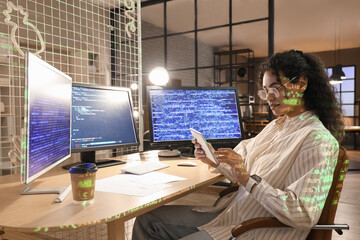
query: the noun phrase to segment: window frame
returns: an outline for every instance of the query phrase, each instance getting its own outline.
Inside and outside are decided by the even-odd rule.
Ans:
[[[346,78],[341,80],[344,82],[345,81],[354,81],[353,91],[344,91],[342,90],[343,86],[343,83],[339,84],[341,86],[337,87],[338,86],[334,85],[334,91],[336,95],[336,97],[339,102],[339,103],[344,115],[344,117],[348,117],[355,118],[355,109],[356,87],[356,65],[344,65],[343,68],[346,67],[353,67],[353,78],[346,77]],[[345,93],[353,93],[353,95],[354,95],[351,103],[343,103],[342,100],[342,95]],[[344,114],[347,112],[343,110],[343,106],[353,106],[352,112],[351,115]],[[330,66],[332,67],[327,67],[325,68],[328,75],[330,77],[332,73],[334,66]]]

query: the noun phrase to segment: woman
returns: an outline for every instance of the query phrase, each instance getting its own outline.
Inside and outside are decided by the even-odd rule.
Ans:
[[[153,211],[138,218],[135,223],[133,239],[228,239],[231,234],[231,229],[243,221],[254,218],[274,216],[282,222],[295,228],[260,229],[249,231],[239,239],[305,239],[311,228],[318,221],[332,182],[332,177],[338,154],[338,143],[344,135],[342,117],[333,90],[323,66],[315,56],[292,50],[276,54],[261,65],[260,76],[262,80],[263,89],[258,92],[260,98],[267,101],[272,111],[278,118],[270,123],[254,138],[242,141],[235,149],[220,149],[214,152],[220,163],[218,166],[208,159],[198,143],[194,139],[195,147],[195,156],[226,176],[231,181],[240,185],[239,191],[213,208],[195,208],[193,212],[190,207],[182,206],[166,206]]]

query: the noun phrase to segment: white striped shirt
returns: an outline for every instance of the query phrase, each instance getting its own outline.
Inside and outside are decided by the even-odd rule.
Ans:
[[[295,227],[293,228],[266,228],[249,231],[238,239],[290,239],[294,240],[306,239],[311,227],[316,224],[320,216],[330,187],[332,182],[333,172],[336,165],[338,154],[338,142],[312,112],[308,111],[291,118],[281,117],[271,122],[254,138],[242,141],[234,150],[241,155],[245,162],[246,168],[250,175],[256,174],[262,178],[261,183],[255,187],[250,194],[241,186],[236,194],[226,200],[216,208],[197,208],[196,211],[215,211],[225,207],[225,210],[209,223],[200,227],[201,230],[205,230],[215,239],[228,239],[231,235],[231,229],[245,220],[260,217],[275,217],[285,224]],[[229,165],[221,163],[217,169],[233,182],[235,177]]]

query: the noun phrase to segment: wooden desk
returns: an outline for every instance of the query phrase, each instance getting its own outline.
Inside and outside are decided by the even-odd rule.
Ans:
[[[358,135],[360,131],[360,126],[345,126],[345,132],[353,132],[354,134],[354,149],[357,149],[357,145],[358,145],[357,141]]]
[[[170,165],[170,167],[160,170],[162,172],[186,178],[187,180],[175,182],[171,183],[171,186],[147,197],[140,197],[102,192],[95,192],[95,200],[92,205],[84,206],[73,203],[71,192],[62,203],[53,203],[57,195],[52,194],[36,195],[20,195],[19,192],[24,187],[20,183],[20,175],[0,176],[0,230],[6,231],[28,232],[37,233],[63,230],[77,228],[94,225],[101,223],[107,223],[108,239],[124,239],[124,221],[128,220],[179,198],[194,191],[200,187],[210,185],[225,178],[220,175],[211,173],[206,165],[197,160],[191,160],[198,164],[197,167],[177,167],[176,163],[185,159],[176,158],[176,159],[161,161]],[[67,171],[57,167],[40,178],[34,181],[32,188],[58,187],[65,186],[70,183],[70,177]],[[152,151],[147,153],[126,155],[118,158],[130,162],[142,160],[153,161],[158,161],[157,155],[157,151]],[[98,169],[97,179],[109,177],[119,173],[124,164],[112,167]]]

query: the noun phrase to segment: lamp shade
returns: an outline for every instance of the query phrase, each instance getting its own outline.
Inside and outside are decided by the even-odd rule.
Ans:
[[[339,71],[340,77],[341,79],[345,79],[346,77],[344,71],[342,70],[342,66],[343,65],[339,64],[337,66],[338,69],[336,70]]]
[[[345,79],[346,78],[345,74],[342,69],[342,65],[341,64],[337,64],[333,69],[333,73],[332,76],[334,75],[335,78]]]
[[[333,84],[342,83],[342,79],[345,79],[346,78],[345,74],[342,69],[342,65],[341,64],[337,64],[333,69],[332,75],[330,77],[330,82]]]

